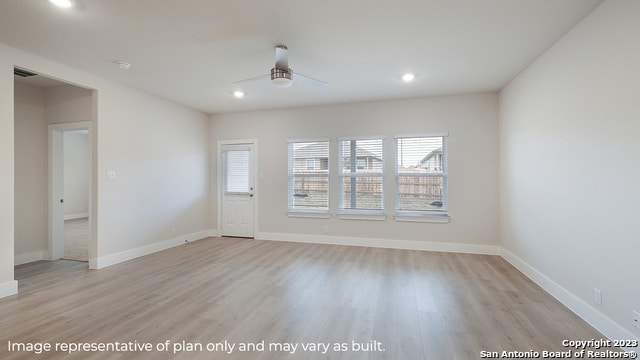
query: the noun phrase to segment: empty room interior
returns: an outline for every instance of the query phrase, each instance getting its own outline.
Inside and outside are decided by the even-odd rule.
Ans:
[[[91,359],[468,359],[491,358],[636,358],[640,331],[640,1],[630,0],[283,1],[222,1],[0,0],[0,357],[4,359],[52,358]]]

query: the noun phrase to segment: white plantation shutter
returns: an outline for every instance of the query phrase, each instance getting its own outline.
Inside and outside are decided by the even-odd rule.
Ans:
[[[410,137],[400,137],[396,139],[396,212],[403,213],[444,213],[448,210],[447,197],[447,149],[446,134],[436,136]]]
[[[289,211],[308,212],[328,212],[329,206],[329,140],[290,140],[288,146],[289,150],[288,163],[288,205]]]

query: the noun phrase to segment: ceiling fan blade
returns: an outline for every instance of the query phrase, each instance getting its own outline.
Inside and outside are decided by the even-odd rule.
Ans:
[[[322,87],[327,86],[328,86],[328,83],[299,73],[293,73],[293,81],[298,81],[308,83],[313,85]]]
[[[288,70],[289,69],[288,62],[288,49],[286,46],[282,45],[278,45],[275,49],[275,67],[278,69],[284,70]]]
[[[263,78],[270,78],[270,74],[266,74],[268,75],[263,75],[251,78],[241,80],[232,82],[234,84],[244,83],[247,82],[259,80]]]

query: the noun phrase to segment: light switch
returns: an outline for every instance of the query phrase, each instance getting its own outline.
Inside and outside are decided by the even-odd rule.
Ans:
[[[107,180],[114,180],[116,177],[116,172],[114,171],[108,171],[107,174]]]

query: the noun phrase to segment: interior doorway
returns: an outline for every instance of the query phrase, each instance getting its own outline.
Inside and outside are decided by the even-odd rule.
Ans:
[[[88,262],[89,258],[90,208],[90,172],[91,166],[90,147],[90,122],[60,124],[49,125],[50,161],[50,222],[51,226],[49,250],[51,260],[61,259]]]
[[[93,203],[95,199],[94,150],[92,125],[97,116],[97,91],[50,78],[34,72],[16,68],[14,72],[14,140],[15,159],[14,246],[14,265],[21,265],[43,260],[56,260],[64,258],[91,262],[96,258],[95,233],[96,225],[93,218]],[[65,243],[65,230],[71,230],[76,238],[70,243]]]

